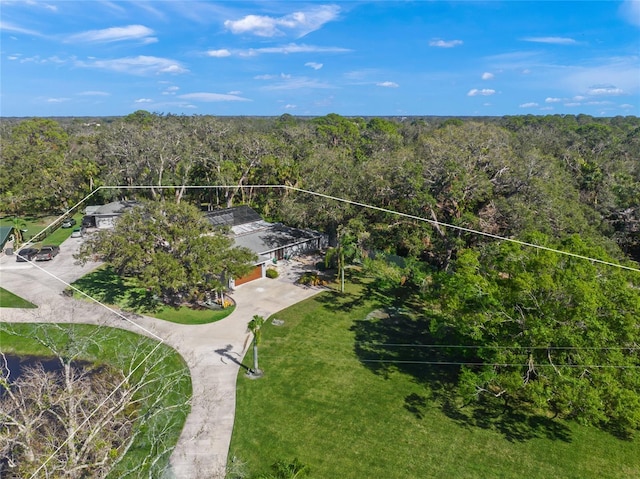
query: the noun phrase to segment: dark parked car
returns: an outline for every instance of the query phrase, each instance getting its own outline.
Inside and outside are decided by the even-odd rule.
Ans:
[[[38,253],[40,251],[36,248],[24,248],[18,252],[16,259],[17,262],[21,262],[32,261]]]
[[[35,257],[36,261],[46,261],[51,260],[58,254],[60,250],[58,246],[52,245],[44,245],[40,250]]]
[[[68,218],[63,221],[61,225],[62,228],[70,228],[76,225],[77,221],[73,218]]]

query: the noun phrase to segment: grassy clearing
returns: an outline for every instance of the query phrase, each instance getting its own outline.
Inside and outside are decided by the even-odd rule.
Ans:
[[[36,308],[37,306],[10,292],[0,287],[0,308]]]
[[[109,364],[119,369],[126,369],[133,357],[143,357],[141,353],[148,354],[157,346],[157,342],[145,337],[123,330],[86,325],[28,324],[4,324],[0,328],[0,351],[5,353],[26,356],[51,356],[51,351],[35,338],[44,338],[58,347],[73,350],[81,344],[90,344],[80,359],[102,364]],[[158,459],[157,466],[159,471],[168,465],[170,450],[157,459],[157,446],[152,440],[158,431],[163,431],[164,437],[163,448],[176,443],[190,409],[186,403],[190,399],[192,391],[188,368],[179,354],[165,345],[160,345],[143,364],[157,364],[151,371],[152,375],[160,378],[180,376],[172,385],[171,391],[162,398],[159,407],[166,409],[165,413],[159,415],[155,409],[153,414],[147,414],[148,404],[142,401],[138,410],[138,416],[150,418],[137,421],[135,428],[143,433],[108,477],[112,478],[128,477],[124,472],[143,462]],[[144,391],[150,401],[156,398],[152,391]],[[133,477],[143,477],[137,474]]]
[[[239,374],[238,382],[236,418],[229,456],[245,461],[251,472],[267,471],[276,460],[297,458],[309,467],[313,478],[354,478],[372,477],[397,478],[550,478],[637,478],[640,467],[640,442],[620,440],[605,432],[573,423],[522,414],[517,411],[482,413],[469,407],[460,409],[443,400],[441,385],[454,372],[442,366],[402,365],[390,366],[365,360],[373,359],[367,342],[407,343],[407,338],[424,326],[417,317],[377,319],[368,313],[395,300],[376,293],[370,286],[349,284],[347,294],[326,293],[279,312],[275,317],[286,321],[283,326],[265,325],[260,348],[260,366],[266,373],[261,380],[250,380]],[[249,365],[252,354],[247,354],[245,364]]]
[[[161,305],[148,290],[136,285],[132,280],[121,277],[108,267],[102,267],[75,281],[72,285],[100,302],[126,310],[133,311],[168,321],[181,324],[205,324],[221,320],[231,314],[235,308],[231,306],[221,310],[213,310],[205,308],[195,309],[183,306],[178,308],[173,308]],[[85,297],[76,293],[77,297],[81,299]]]

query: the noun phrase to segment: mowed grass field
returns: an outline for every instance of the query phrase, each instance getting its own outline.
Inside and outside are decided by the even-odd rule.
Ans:
[[[236,419],[229,457],[236,465],[243,463],[251,473],[265,472],[278,460],[290,461],[296,458],[311,469],[309,477],[319,479],[342,478],[417,478],[576,478],[640,478],[640,440],[622,440],[598,429],[560,420],[502,411],[483,416],[469,408],[450,408],[433,386],[433,378],[450,376],[451,372],[434,370],[421,375],[419,368],[447,368],[443,366],[413,365],[411,369],[400,364],[381,367],[381,363],[362,361],[373,356],[362,354],[362,339],[391,341],[395,330],[400,342],[406,342],[406,331],[415,327],[411,319],[386,320],[385,336],[375,336],[381,329],[370,313],[382,305],[360,285],[350,285],[346,295],[327,292],[276,314],[276,318],[286,321],[283,326],[265,325],[259,350],[260,368],[264,370],[264,377],[258,380],[247,379],[242,371],[238,378]],[[244,361],[248,367],[253,358],[249,349]]]

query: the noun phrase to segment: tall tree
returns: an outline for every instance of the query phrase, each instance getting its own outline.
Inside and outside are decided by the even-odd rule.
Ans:
[[[233,246],[233,240],[223,232],[214,228],[196,207],[186,202],[176,203],[165,201],[141,201],[139,205],[121,216],[113,229],[100,231],[81,246],[78,258],[83,261],[96,255],[113,267],[118,274],[135,278],[156,294],[167,304],[175,304],[196,299],[208,290],[224,290],[229,277],[239,277],[249,272],[256,258],[250,250]]]
[[[640,428],[640,387],[638,346],[640,338],[636,315],[640,308],[639,280],[637,274],[549,251],[534,250],[510,242],[486,247],[481,252],[470,250],[462,251],[454,265],[454,272],[439,276],[440,315],[431,328],[444,338],[467,346],[466,361],[474,364],[461,369],[460,390],[468,397],[498,397],[507,404],[517,407],[533,406],[566,417],[576,417],[586,422],[609,427],[621,433],[629,433]],[[575,234],[559,243],[539,234],[526,239],[533,243],[607,261],[613,261],[602,249],[590,245]]]
[[[3,172],[0,184],[2,188],[1,197],[9,212],[16,214],[49,212],[65,206],[77,186],[73,181],[72,172],[66,160],[69,148],[69,136],[59,124],[51,119],[30,119],[17,124],[12,130],[10,136],[2,140],[1,159]]]

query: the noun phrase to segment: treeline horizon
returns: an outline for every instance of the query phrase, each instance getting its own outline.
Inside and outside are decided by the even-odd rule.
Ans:
[[[299,117],[286,114],[276,117],[220,117],[209,115],[168,115],[140,110],[122,117],[66,117],[59,122],[52,118],[1,119],[2,214],[19,216],[63,212],[100,185],[151,185],[149,191],[124,192],[119,196],[184,199],[211,207],[250,204],[268,218],[326,231],[335,239],[339,226],[355,221],[369,233],[372,248],[429,259],[446,266],[459,245],[476,245],[479,240],[425,223],[407,221],[316,198],[303,198],[289,190],[269,191],[250,188],[251,184],[286,185],[346,199],[454,225],[514,238],[537,231],[560,239],[573,233],[589,237],[612,252],[616,244],[625,256],[640,259],[640,119],[634,116],[594,117],[587,115],[533,115],[490,117],[421,116],[349,117],[333,114],[317,117]],[[165,185],[201,186],[229,184],[228,190],[162,189]],[[107,202],[117,198],[117,192],[103,190],[96,199]]]

